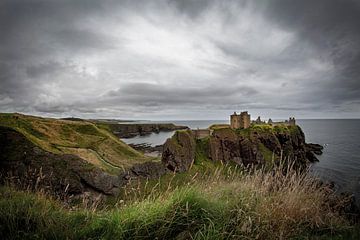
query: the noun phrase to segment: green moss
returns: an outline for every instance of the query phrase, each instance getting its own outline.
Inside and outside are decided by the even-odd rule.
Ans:
[[[259,143],[258,146],[260,151],[264,158],[266,162],[265,164],[270,167],[273,166],[273,162],[276,157],[276,155],[270,150],[261,143]]]
[[[195,160],[194,164],[199,165],[207,161],[210,161],[208,155],[209,157],[209,145],[210,137],[205,137],[207,138],[197,139],[196,141]]]
[[[248,129],[237,129],[235,130],[236,134],[245,138],[250,138],[251,128],[246,128]]]

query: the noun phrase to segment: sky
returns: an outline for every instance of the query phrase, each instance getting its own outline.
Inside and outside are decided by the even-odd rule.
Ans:
[[[300,118],[360,118],[360,1],[356,0],[217,0],[116,0],[22,0],[0,0],[0,112],[13,112],[54,117],[69,117],[165,120],[200,119],[226,119],[235,111],[248,111],[255,119],[259,114],[264,118],[286,118],[291,115]]]

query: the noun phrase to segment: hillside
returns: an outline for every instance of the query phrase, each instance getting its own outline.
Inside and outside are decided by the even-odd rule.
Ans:
[[[8,127],[24,135],[31,142],[43,150],[55,154],[71,154],[79,157],[85,160],[91,164],[109,173],[118,173],[136,164],[151,160],[124,143],[115,136],[102,125],[101,126],[85,120],[81,121],[62,120],[30,116],[19,114],[6,114],[2,113],[0,116],[0,126]]]

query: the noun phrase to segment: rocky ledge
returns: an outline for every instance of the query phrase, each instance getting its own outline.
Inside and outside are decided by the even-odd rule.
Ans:
[[[214,162],[219,161],[223,163],[233,163],[246,166],[249,165],[269,165],[286,161],[292,164],[296,167],[302,167],[311,162],[318,161],[316,156],[322,153],[322,146],[317,144],[307,144],[305,141],[305,135],[299,126],[285,126],[256,125],[246,129],[237,129],[223,128],[214,130],[210,136],[198,140],[191,131],[178,131],[172,138],[167,140],[163,148],[162,162],[169,170],[179,172],[187,171],[197,158],[206,159]]]

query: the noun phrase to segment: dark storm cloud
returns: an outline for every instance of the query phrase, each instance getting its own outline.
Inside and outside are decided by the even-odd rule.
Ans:
[[[257,94],[257,90],[249,87],[241,86],[233,87],[235,86],[206,86],[199,88],[178,87],[145,83],[136,83],[132,84],[128,84],[121,88],[115,91],[111,91],[103,97],[106,99],[110,100],[116,99],[125,104],[136,104],[144,106],[154,105],[158,106],[165,105],[176,105],[180,104],[185,105],[191,104],[214,103],[215,101],[233,103],[235,99],[245,99]]]
[[[125,117],[148,118],[162,114],[173,118],[182,118],[183,114],[204,111],[204,119],[208,111],[223,112],[244,109],[258,109],[268,113],[279,114],[293,112],[306,117],[330,113],[329,117],[337,117],[346,112],[348,116],[359,117],[360,87],[360,3],[354,0],[304,0],[300,1],[284,0],[253,1],[247,0],[232,0],[226,1],[214,0],[102,1],[84,0],[76,1],[10,0],[0,2],[0,111],[16,111],[45,114]]]
[[[328,58],[332,60],[337,70],[337,74],[334,81],[324,82],[325,88],[338,88],[339,93],[326,96],[337,102],[348,99],[358,99],[360,94],[360,29],[359,25],[360,19],[360,1],[355,0],[351,1],[335,0],[319,0],[315,1],[307,0],[301,1],[275,0],[269,5],[270,9],[267,13],[270,18],[276,23],[289,30],[295,29],[300,39],[314,45],[317,52],[324,58]]]

